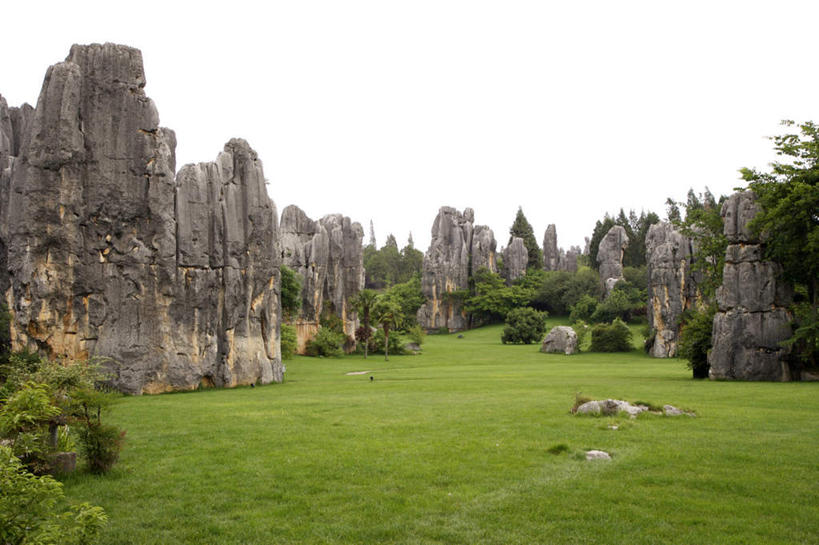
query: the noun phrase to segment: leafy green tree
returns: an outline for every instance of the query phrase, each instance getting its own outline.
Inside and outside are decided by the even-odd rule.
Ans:
[[[388,361],[390,331],[399,326],[403,318],[400,304],[391,297],[382,294],[377,299],[373,308],[373,315],[375,322],[380,325],[384,333],[385,343],[384,342],[385,354],[385,361]]]
[[[708,351],[712,348],[712,332],[714,316],[717,310],[716,304],[712,304],[701,310],[690,310],[685,312],[682,318],[680,336],[678,346],[678,356],[688,361],[688,366],[692,371],[694,378],[707,378],[710,367],[707,360]]]
[[[357,332],[357,340],[363,343],[365,360],[367,358],[370,338],[371,336],[371,320],[373,308],[376,302],[377,294],[372,290],[368,289],[364,289],[353,299],[353,304],[355,308],[362,326],[363,330],[360,334]]]
[[[624,250],[623,261],[624,266],[637,267],[646,265],[646,252],[645,239],[650,226],[661,221],[657,213],[641,211],[639,217],[633,209],[627,215],[622,207],[615,218],[610,217],[607,212],[602,221],[597,221],[589,244],[589,265],[596,270],[600,266],[597,262],[597,255],[600,243],[603,238],[613,226],[620,225],[625,229],[630,245]]]
[[[426,300],[421,289],[421,283],[419,275],[415,274],[412,278],[405,282],[394,285],[388,289],[386,293],[399,304],[403,317],[401,322],[398,327],[401,329],[406,330],[416,324],[416,317],[418,309],[423,305]]]
[[[545,320],[549,313],[538,311],[530,307],[514,308],[507,314],[506,323],[502,335],[501,340],[503,344],[530,344],[534,342],[539,342],[543,337],[546,330]]]
[[[7,544],[68,545],[84,545],[94,542],[108,519],[102,508],[83,503],[70,508],[66,503],[61,483],[48,476],[36,476],[28,472],[18,458],[14,456],[10,448],[0,445],[0,543]]]
[[[762,211],[752,220],[751,228],[764,236],[766,257],[781,264],[786,278],[805,294],[805,301],[796,300],[794,311],[798,319],[793,338],[788,342],[795,350],[802,361],[812,367],[819,365],[819,311],[817,307],[817,297],[819,273],[819,127],[811,121],[796,125],[800,131],[772,137],[776,153],[786,160],[772,163],[770,173],[746,168],[741,170],[743,178],[756,195]],[[783,121],[785,127],[794,127],[794,121]]]
[[[632,335],[631,331],[625,323],[617,317],[611,324],[599,324],[593,327],[591,333],[591,340],[590,352],[627,352],[632,350]]]
[[[596,271],[584,268],[575,273],[564,271],[544,271],[543,281],[531,300],[532,306],[539,309],[546,310],[552,315],[566,316],[572,308],[585,294],[598,300],[602,297],[602,285]]]
[[[676,202],[669,198],[666,202],[668,209],[668,218],[679,231],[694,240],[695,252],[692,258],[692,269],[701,275],[697,285],[706,300],[713,300],[717,288],[722,284],[725,253],[728,243],[723,231],[723,223],[721,215],[721,207],[726,198],[722,196],[717,200],[706,186],[705,192],[698,195],[691,188],[688,193],[686,202]],[[683,217],[681,210],[685,212]]]
[[[290,359],[296,352],[298,343],[297,340],[297,333],[295,327],[284,323],[281,325],[280,342],[281,355],[282,359]]]
[[[503,320],[511,310],[528,304],[534,294],[534,289],[523,282],[507,286],[503,278],[499,275],[490,271],[484,267],[480,267],[473,277],[473,288],[470,294],[464,299],[464,310],[471,315],[473,321],[482,322],[491,322]]]
[[[507,244],[511,244],[513,237],[517,237],[522,238],[528,253],[528,258],[527,269],[542,269],[542,252],[535,237],[533,229],[531,225],[526,218],[520,206],[510,231],[510,238]]]
[[[290,320],[294,318],[298,313],[301,307],[301,297],[302,285],[300,275],[293,270],[283,264],[280,268],[281,276],[281,301],[282,311],[285,319]]]
[[[377,249],[373,246],[364,247],[365,287],[372,289],[383,289],[396,284],[407,282],[416,275],[420,275],[423,261],[423,253],[415,249],[410,241],[400,252],[394,235],[390,234],[385,244],[381,249]]]

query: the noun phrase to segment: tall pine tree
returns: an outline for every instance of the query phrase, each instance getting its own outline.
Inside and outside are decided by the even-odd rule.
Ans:
[[[519,207],[513,224],[510,230],[510,238],[508,244],[512,243],[512,237],[517,237],[522,238],[528,253],[528,258],[527,269],[531,268],[542,269],[542,252],[534,235],[533,229],[522,211],[522,207]]]

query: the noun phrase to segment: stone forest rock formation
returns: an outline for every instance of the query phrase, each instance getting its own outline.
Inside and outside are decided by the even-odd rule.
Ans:
[[[680,329],[679,323],[683,312],[693,307],[699,299],[695,277],[691,268],[694,249],[692,240],[674,229],[667,221],[652,225],[649,229],[646,238],[648,286],[648,316],[649,326],[655,334],[650,354],[655,357],[674,357],[677,353],[677,345]]]
[[[621,226],[615,224],[606,234],[601,240],[598,247],[597,259],[599,266],[599,274],[601,279],[605,285],[607,294],[616,282],[623,277],[623,257],[624,251],[629,242],[625,229]]]
[[[156,106],[146,95],[141,51],[114,44],[73,46],[67,60],[49,67],[34,114],[25,106],[5,117],[5,103],[0,108],[2,179],[2,230],[6,301],[10,309],[12,347],[35,349],[47,355],[81,359],[97,355],[108,359],[115,387],[132,394],[195,388],[201,384],[224,386],[282,380],[279,337],[279,294],[276,208],[268,196],[260,160],[244,140],[232,139],[214,162],[186,166],[175,176],[175,134],[160,126]]]
[[[469,328],[468,318],[462,308],[462,301],[453,293],[468,289],[470,276],[482,266],[486,266],[491,272],[496,272],[495,241],[493,233],[488,227],[482,226],[473,227],[474,211],[468,207],[462,214],[452,207],[441,207],[433,223],[430,246],[424,257],[422,283],[422,292],[428,301],[418,310],[417,319],[420,325],[429,330],[447,328],[450,332]]]
[[[577,272],[578,268],[578,258],[581,254],[581,249],[577,246],[573,246],[566,252],[564,254],[561,248],[560,253],[560,258],[558,267],[560,271]]]
[[[790,315],[787,309],[791,296],[790,288],[781,280],[781,268],[778,264],[762,260],[764,243],[752,233],[748,225],[758,211],[753,192],[747,191],[733,194],[724,204],[721,211],[724,223],[724,234],[728,237],[729,245],[726,250],[726,261],[723,273],[723,284],[717,291],[718,310],[713,323],[713,347],[708,357],[711,378],[749,380],[787,380],[791,379],[789,368],[784,359],[787,351],[778,345],[791,336]]]
[[[363,247],[363,229],[360,224],[340,215],[329,215],[313,222],[300,208],[290,205],[283,210],[281,221],[281,250],[283,263],[302,276],[302,303],[299,316],[290,318],[297,329],[298,351],[303,353],[306,343],[317,331],[322,312],[331,312],[341,318],[346,335],[353,338],[358,324],[357,317],[352,307],[352,300],[364,287]]]
[[[503,275],[506,280],[511,283],[525,274],[528,261],[528,252],[526,247],[522,238],[518,237],[512,237],[510,244],[503,250]]]
[[[560,260],[559,251],[557,244],[556,226],[553,224],[549,224],[544,234],[543,245],[543,250],[544,270],[549,271],[554,271],[558,270]]]

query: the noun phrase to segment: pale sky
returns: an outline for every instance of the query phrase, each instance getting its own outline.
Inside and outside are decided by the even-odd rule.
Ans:
[[[774,158],[767,136],[781,133],[780,119],[819,120],[819,72],[816,67],[819,2],[521,1],[353,1],[189,2],[108,2],[4,2],[0,38],[0,92],[11,106],[36,102],[47,66],[65,59],[72,43],[117,42],[142,49],[147,80],[146,93],[156,102],[162,124],[177,131],[177,163],[211,161],[231,137],[246,138],[263,159],[270,194],[280,210],[295,203],[313,218],[340,211],[367,229],[372,218],[380,246],[391,231],[403,247],[411,230],[418,249],[427,250],[432,222],[440,206],[473,207],[477,224],[489,224],[502,247],[518,206],[522,206],[539,242],[548,223],[556,223],[559,246],[581,245],[603,214],[629,208],[652,210],[665,217],[665,198],[684,199],[689,187],[725,194],[742,185],[736,172],[742,166],[763,167]]]

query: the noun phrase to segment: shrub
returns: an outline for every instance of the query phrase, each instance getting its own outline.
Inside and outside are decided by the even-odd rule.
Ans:
[[[292,358],[297,348],[297,336],[295,327],[287,324],[281,324],[281,355],[282,359],[288,359]]]
[[[598,300],[590,295],[584,293],[577,302],[572,306],[569,318],[572,323],[579,321],[590,321],[596,310],[598,305]]]
[[[501,340],[503,344],[514,343],[530,344],[534,342],[538,342],[542,339],[546,329],[545,320],[547,316],[547,312],[541,312],[529,307],[525,307],[512,310],[507,314],[505,327],[502,334]]]
[[[0,543],[34,543],[44,545],[77,545],[90,543],[96,539],[101,529],[107,521],[107,517],[102,508],[83,503],[63,511],[65,501],[61,483],[48,476],[38,477],[26,471],[23,466],[8,447],[0,447],[0,529]]]
[[[375,345],[374,336],[376,329],[362,325],[356,329],[355,338],[357,342],[356,347],[356,352],[364,354],[365,345],[369,354],[376,350]]]
[[[98,420],[92,420],[79,429],[79,434],[81,449],[87,460],[89,470],[93,473],[102,474],[108,472],[117,461],[124,442],[125,431],[111,425],[104,424]]]
[[[391,355],[401,355],[406,353],[403,347],[406,341],[403,338],[397,331],[391,331],[389,337],[389,348],[388,353]],[[385,352],[385,336],[383,328],[379,328],[372,336],[371,339],[374,348],[373,352]]]
[[[293,270],[283,264],[280,268],[281,278],[280,286],[281,300],[281,306],[285,318],[289,319],[298,314],[301,306],[301,292],[302,288],[301,281],[301,276]]]
[[[692,370],[693,378],[708,378],[709,366],[707,359],[708,352],[712,345],[712,334],[713,320],[717,309],[714,304],[699,312],[688,312],[684,314],[678,345],[678,356],[688,360],[687,367]]]
[[[342,348],[346,340],[344,335],[335,331],[329,327],[320,327],[315,336],[307,342],[305,351],[308,356],[338,357],[342,355]]]
[[[49,444],[50,427],[55,424],[55,420],[62,411],[52,404],[50,392],[47,385],[28,382],[10,397],[0,409],[0,435],[12,441],[12,452],[31,471],[38,474],[46,473],[50,467],[50,457],[55,449]]]
[[[592,328],[592,338],[590,351],[595,352],[627,352],[632,350],[632,333],[626,324],[621,319],[616,319],[610,324],[598,324]]]
[[[426,334],[423,328],[419,325],[415,325],[407,329],[405,333],[406,337],[412,342],[420,346],[423,344]]]
[[[609,294],[597,307],[591,318],[592,322],[599,323],[610,322],[616,318],[623,320],[629,320],[634,312],[637,311],[644,306],[640,299],[639,291],[621,280]]]
[[[588,335],[590,328],[586,322],[582,320],[578,320],[571,325],[577,336],[577,350],[581,351],[583,345],[585,340]]]

